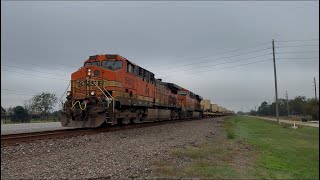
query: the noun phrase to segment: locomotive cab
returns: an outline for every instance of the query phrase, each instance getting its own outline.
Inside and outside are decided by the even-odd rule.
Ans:
[[[125,65],[125,59],[118,55],[98,55],[94,56],[90,56],[88,60],[85,61],[83,67],[82,67],[71,75],[71,91],[67,91],[67,100],[62,111],[62,118],[61,122],[64,127],[98,127],[106,121],[113,121],[113,117],[115,102],[113,91],[117,91],[121,90],[121,84],[123,75],[125,72],[124,63]]]

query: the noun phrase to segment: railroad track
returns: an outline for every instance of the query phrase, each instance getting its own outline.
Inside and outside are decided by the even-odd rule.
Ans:
[[[63,130],[47,131],[40,132],[26,133],[17,134],[1,135],[1,147],[8,146],[17,145],[23,143],[32,142],[40,140],[58,139],[67,138],[86,135],[104,133],[114,131],[118,131],[130,129],[147,127],[167,124],[174,123],[176,123],[188,121],[193,121],[200,120],[202,119],[183,119],[185,120],[163,121],[159,121],[147,123],[136,124],[120,125],[104,127],[91,129],[67,129]]]
[[[39,132],[25,133],[15,134],[1,135],[1,147],[5,146],[16,145],[20,144],[21,143],[30,142],[38,140],[42,140],[55,139],[72,137],[80,135],[84,135],[88,134],[93,133],[92,129],[68,129],[64,130],[59,130],[47,131]]]

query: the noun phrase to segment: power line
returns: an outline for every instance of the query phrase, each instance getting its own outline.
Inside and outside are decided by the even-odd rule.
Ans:
[[[319,39],[302,39],[298,40],[278,40],[274,42],[294,42],[307,41],[319,41]]]
[[[22,74],[31,76],[44,78],[51,79],[61,80],[65,81],[69,81],[69,80],[57,78],[44,76],[35,75],[26,73],[19,72],[15,71],[3,70],[1,71],[13,72],[18,74]]]
[[[267,48],[265,49],[259,50],[241,54],[231,56],[218,59],[216,60],[218,60],[234,57],[248,54],[257,52],[270,49],[272,48]],[[211,60],[205,60],[207,61],[203,61],[192,63],[186,64],[178,67],[181,67],[193,65],[203,63],[210,61]],[[301,45],[297,46],[283,46],[279,48],[294,47],[311,46],[318,46],[316,45]],[[317,51],[304,51],[302,52],[295,52],[293,53],[298,53],[315,52],[319,52]],[[172,69],[176,68],[176,66],[174,67],[167,68],[161,69],[157,69],[160,70],[165,70]],[[205,56],[203,57],[198,57],[201,58],[206,58],[211,56]],[[290,53],[288,52],[282,52],[284,53]],[[164,72],[160,72],[162,73],[166,73],[166,71]],[[281,52],[280,52],[281,55],[283,53]],[[231,52],[233,51],[229,51],[227,52]],[[266,44],[265,42],[264,44]],[[168,72],[170,72],[169,70]]]
[[[225,69],[227,69],[235,67],[244,66],[258,63],[270,61],[273,59],[269,59],[267,60],[257,61],[249,63],[242,64],[238,65],[225,67],[221,68],[212,69],[203,71],[199,71],[191,73],[183,74],[185,75],[194,74],[206,72],[211,71]],[[165,78],[174,76],[178,76],[176,75],[168,75],[170,76],[165,76],[159,78]],[[292,59],[290,58],[277,58],[278,60],[287,59]]]
[[[186,75],[201,73],[206,72],[212,71],[216,70],[227,69],[235,67],[244,66],[258,63],[265,62],[272,60],[273,59],[269,59],[267,60],[257,61],[249,63],[242,64],[233,66],[223,67],[225,68],[220,68],[212,69],[204,71],[199,71],[191,73],[185,74]],[[164,76],[166,77],[170,77],[175,76],[177,75],[173,75],[169,76]]]
[[[198,69],[210,67],[220,65],[232,63],[237,62],[248,60],[253,59],[259,57],[268,56],[266,55],[271,55],[271,53],[267,54],[251,57],[249,58],[245,58],[243,59],[230,61],[217,64],[209,65],[200,67],[192,68],[184,70],[179,70],[171,72],[167,72],[169,73],[172,73],[184,71],[190,71],[188,70]]]
[[[281,54],[292,53],[303,53],[316,52],[320,52],[318,51],[301,51],[299,52],[277,52],[277,54]]]
[[[31,67],[36,66],[43,68],[56,71],[67,72],[69,73],[69,71],[65,70],[57,69],[53,69],[46,66],[38,65],[39,64],[30,63],[23,61],[19,60],[21,61],[17,60],[14,60],[10,58],[7,58],[11,61],[5,61],[7,62],[11,62],[9,63],[16,62],[22,62],[25,64],[23,65],[29,64],[29,66],[33,66]]]
[[[34,70],[32,70],[20,67],[9,65],[3,65],[3,66],[16,68],[19,69],[30,71],[35,72],[46,74],[49,74],[59,76],[64,76],[64,77],[69,75],[65,74],[67,75],[57,74],[45,72]]]
[[[32,94],[20,93],[6,92],[3,93],[2,91],[1,94],[7,94],[18,95],[29,96],[33,96],[36,94]]]
[[[255,45],[244,48],[233,50],[221,53],[222,54],[217,54],[217,55],[226,54],[224,53],[229,53],[238,51],[248,49],[253,47],[257,47],[263,45],[271,43],[269,42],[265,42],[263,43],[262,43]],[[288,40],[284,41],[278,40],[280,41],[274,41],[277,42],[292,42],[307,41],[311,41],[320,40],[318,39],[307,39],[303,40]],[[201,58],[212,57],[210,56],[206,56],[202,57],[194,57],[192,58],[197,58],[197,59]],[[152,69],[155,70],[165,70],[169,68],[161,68],[159,69]],[[185,65],[181,65],[184,66],[185,66]],[[187,65],[189,64],[185,64]],[[172,69],[171,67],[170,69]]]
[[[276,59],[302,59],[300,60],[307,59],[319,59],[319,57],[309,57],[295,58],[285,58],[279,57]]]
[[[37,94],[38,93],[33,93],[29,92],[25,93],[22,93],[16,90],[2,88],[1,89],[1,93],[7,94],[11,94],[24,95],[32,95],[33,96]],[[7,92],[2,92],[3,91],[9,91]],[[48,91],[42,91],[45,92],[50,92]],[[40,90],[36,90],[39,91],[40,93]]]
[[[67,65],[63,64],[57,64],[55,61],[55,65],[59,65],[71,68],[74,68],[74,66]],[[12,59],[13,58],[6,58],[12,60],[12,61],[16,61],[25,63],[27,61],[21,60],[16,60],[17,58]],[[39,66],[41,65],[36,64],[32,64],[35,65]],[[25,59],[23,58],[18,58],[19,59]],[[34,59],[33,57],[32,59]],[[41,62],[43,62],[42,60]]]
[[[310,47],[316,46],[320,46],[318,45],[298,45],[294,46],[285,46],[275,47],[278,48],[282,48],[295,47],[308,47],[312,46]]]
[[[235,52],[247,49],[249,49],[254,47],[258,47],[264,45],[269,44],[269,42],[264,42],[262,43],[261,43],[250,46],[243,48],[236,49],[234,50],[230,50],[223,52],[219,53],[213,56],[221,55],[223,54]],[[212,55],[208,56],[205,56],[191,57],[186,56],[182,57],[178,57],[178,59],[182,58],[186,58],[183,60],[188,59],[192,59],[190,58],[195,59],[193,58],[200,59],[198,58],[202,59],[200,58],[212,57]],[[157,69],[153,69],[155,70],[168,69],[166,68],[161,68],[160,66],[160,69],[156,68]],[[227,48],[222,48],[224,49],[219,49],[222,50]]]
[[[11,89],[1,88],[1,90],[7,91],[11,91],[18,92],[18,91]]]
[[[245,53],[234,55],[226,57],[220,58],[213,61],[215,61],[224,59],[228,59],[229,58],[241,56],[253,53],[264,51],[272,48],[264,48],[266,49],[262,49],[258,50]],[[205,60],[207,61],[202,61],[194,63],[191,63],[179,66],[179,67],[183,67],[197,64],[205,63],[209,61],[212,61],[210,60]],[[166,68],[166,70],[170,69],[174,69],[177,67],[175,66],[176,67]],[[209,57],[211,56],[208,56],[205,58]]]

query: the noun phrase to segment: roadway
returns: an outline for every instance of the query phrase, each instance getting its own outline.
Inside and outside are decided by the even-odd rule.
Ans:
[[[299,125],[302,126],[316,127],[319,128],[319,122],[315,123],[317,122],[308,122],[296,121],[291,120],[279,119],[280,123],[284,123],[291,124],[293,125],[295,121],[295,123],[297,126]],[[250,117],[257,118],[265,120],[273,121],[277,121],[277,119],[268,117],[254,116],[247,116]]]
[[[30,123],[12,124],[1,124],[1,135],[12,134],[27,133],[38,132],[47,131],[51,131],[65,129],[71,129],[73,128],[63,127],[62,127],[60,122],[51,122],[47,123]]]

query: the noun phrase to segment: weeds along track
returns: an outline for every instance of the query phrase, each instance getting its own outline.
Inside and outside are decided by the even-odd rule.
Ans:
[[[184,119],[182,120],[160,121],[152,122],[137,124],[119,125],[102,127],[98,128],[83,129],[79,128],[75,129],[69,129],[61,130],[47,131],[39,132],[25,133],[15,134],[1,135],[1,147],[8,146],[18,145],[22,143],[33,142],[35,142],[41,140],[57,139],[74,137],[76,136],[80,136],[94,134],[104,133],[114,131],[118,131],[130,129],[147,127],[167,124],[174,123],[176,123],[188,121],[193,121],[200,120],[202,119]]]

